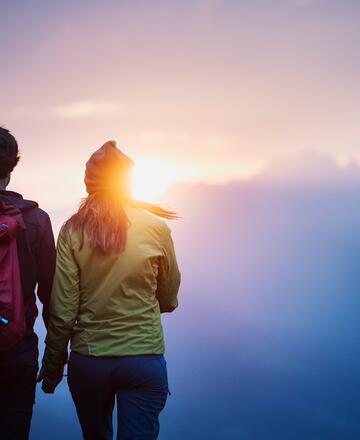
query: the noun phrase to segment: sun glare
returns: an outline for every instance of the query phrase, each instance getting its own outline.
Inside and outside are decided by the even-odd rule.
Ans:
[[[181,170],[175,165],[159,159],[136,159],[133,174],[132,184],[133,186],[133,197],[147,201],[156,201],[163,192],[172,184],[181,179],[180,178]]]

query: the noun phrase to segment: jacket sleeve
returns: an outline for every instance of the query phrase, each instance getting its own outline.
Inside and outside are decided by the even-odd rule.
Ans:
[[[45,374],[49,377],[56,377],[58,372],[63,366],[67,359],[67,349],[69,341],[71,337],[72,330],[78,315],[79,303],[79,272],[77,264],[74,258],[70,242],[70,236],[61,229],[57,244],[57,254],[55,275],[53,285],[50,302],[50,308],[48,330],[45,342],[46,346],[43,361],[43,366]]]
[[[45,326],[47,327],[49,312],[49,305],[55,269],[56,254],[55,247],[54,237],[51,222],[49,216],[46,215],[43,227],[41,229],[40,241],[38,251],[37,260],[38,264],[37,285],[38,283],[37,295],[43,306],[43,312],[42,314]]]
[[[170,312],[177,308],[178,304],[177,296],[179,290],[181,275],[179,271],[170,229],[165,223],[164,225],[161,236],[162,256],[160,257],[158,274],[157,279],[157,289],[156,294],[159,304],[161,313]]]

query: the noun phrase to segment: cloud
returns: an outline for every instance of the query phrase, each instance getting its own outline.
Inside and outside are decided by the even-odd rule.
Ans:
[[[269,162],[262,173],[255,177],[257,179],[263,179],[275,181],[289,182],[316,183],[360,183],[360,167],[358,162],[350,157],[346,160],[338,161],[329,155],[314,151],[300,151],[295,154],[276,156]]]
[[[64,119],[80,119],[85,118],[104,117],[115,116],[121,114],[123,110],[122,106],[118,103],[114,101],[101,101],[84,100],[80,101],[76,101],[72,103],[61,105],[55,108],[54,111],[55,116]]]
[[[114,101],[94,100],[81,100],[57,105],[53,107],[47,106],[43,107],[39,106],[35,106],[31,107],[27,106],[18,106],[12,109],[10,113],[12,117],[21,119],[25,118],[40,119],[48,118],[69,119],[83,119],[107,117],[113,117],[124,113],[124,106],[118,102]]]

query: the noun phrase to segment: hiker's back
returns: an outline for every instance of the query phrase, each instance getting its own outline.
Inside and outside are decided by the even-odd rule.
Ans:
[[[0,191],[0,202],[8,206],[12,206],[21,212],[25,228],[16,237],[17,256],[19,264],[20,278],[22,294],[25,309],[26,331],[25,337],[12,349],[2,354],[0,364],[14,364],[37,365],[37,338],[33,331],[33,327],[38,313],[35,291],[37,285],[37,296],[43,304],[43,317],[47,321],[50,294],[55,266],[55,245],[50,220],[48,214],[37,206],[36,202],[24,199],[20,194],[12,191]]]
[[[167,229],[166,223],[141,209],[125,206],[126,214],[129,220],[125,250],[119,254],[115,252],[104,254],[92,248],[86,235],[82,246],[79,232],[61,232],[71,249],[78,268],[80,300],[78,320],[73,330],[72,349],[80,353],[98,356],[130,355],[149,353],[163,353],[164,347],[159,305],[156,295],[158,270],[163,253],[161,236]]]

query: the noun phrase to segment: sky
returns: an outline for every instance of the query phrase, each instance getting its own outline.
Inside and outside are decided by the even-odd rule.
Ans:
[[[2,53],[0,121],[15,133],[22,149],[23,159],[14,177],[14,186],[30,191],[47,205],[55,203],[48,193],[57,194],[56,206],[72,203],[84,193],[82,181],[84,165],[90,154],[107,139],[116,139],[122,148],[139,163],[140,185],[144,187],[155,174],[163,187],[174,181],[220,183],[249,177],[260,172],[275,157],[313,151],[329,156],[342,165],[351,160],[360,161],[358,144],[360,136],[359,114],[360,64],[358,20],[360,5],[357,1],[312,0],[192,1],[81,1],[46,2],[42,0],[16,1],[1,3],[0,49]],[[147,195],[157,195],[155,189]]]

